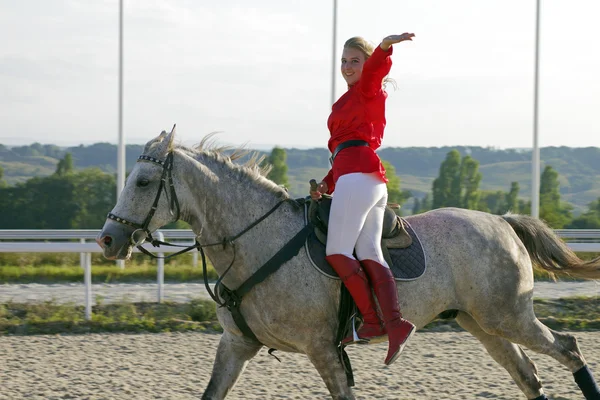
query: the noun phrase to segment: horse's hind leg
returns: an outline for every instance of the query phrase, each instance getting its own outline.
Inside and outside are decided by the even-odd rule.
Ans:
[[[528,399],[544,399],[543,394],[542,385],[537,375],[537,370],[535,365],[531,360],[519,346],[503,338],[486,333],[470,315],[464,312],[459,312],[456,319],[460,326],[467,330],[483,344],[487,351],[493,359],[506,369],[522,392],[526,395]]]
[[[522,304],[503,313],[499,309],[491,319],[488,314],[485,322],[478,319],[479,324],[486,332],[499,335],[511,341],[522,345],[536,352],[549,355],[565,366],[573,373],[575,380],[586,399],[600,399],[600,391],[592,375],[578,346],[576,338],[572,335],[551,330],[537,319],[533,310],[533,305],[530,300],[528,304]]]
[[[202,399],[209,400],[215,400],[224,399],[227,394],[234,385],[246,366],[248,361],[255,356],[262,346],[260,343],[246,338],[233,335],[225,331],[220,340],[216,356],[210,381]]]
[[[339,358],[335,345],[324,345],[308,350],[307,355],[324,381],[331,395],[334,400],[354,400],[355,398],[348,383],[344,368]]]

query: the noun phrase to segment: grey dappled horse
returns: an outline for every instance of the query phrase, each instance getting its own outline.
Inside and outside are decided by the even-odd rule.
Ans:
[[[535,365],[520,346],[551,356],[573,373],[587,399],[598,398],[598,390],[575,339],[572,335],[553,331],[541,323],[534,314],[532,262],[552,272],[567,272],[576,277],[592,279],[600,278],[600,261],[582,262],[541,222],[528,216],[514,215],[498,216],[475,211],[448,208],[435,210],[406,218],[423,243],[428,266],[421,279],[398,283],[400,306],[405,317],[420,329],[445,310],[458,310],[457,322],[481,341],[491,356],[506,369],[528,399],[545,398]],[[228,288],[237,288],[305,226],[304,211],[290,200],[286,191],[264,177],[256,161],[243,165],[236,164],[218,148],[208,146],[205,139],[197,150],[173,144],[174,129],[168,134],[164,132],[146,144],[143,155],[132,170],[122,193],[97,239],[108,259],[124,259],[130,256],[132,245],[178,217],[190,224],[200,243],[229,243],[205,248],[207,255]],[[326,277],[311,265],[305,252],[301,252],[247,293],[241,306],[241,313],[257,339],[244,336],[227,308],[217,307],[217,316],[224,330],[219,344],[210,382],[204,394],[203,399],[223,399],[234,385],[248,362],[264,346],[284,351],[306,354],[321,376],[333,399],[354,399],[334,341],[338,322],[337,314],[340,297],[340,281]],[[280,202],[281,207],[233,241],[235,237]],[[150,211],[154,200],[156,211]]]

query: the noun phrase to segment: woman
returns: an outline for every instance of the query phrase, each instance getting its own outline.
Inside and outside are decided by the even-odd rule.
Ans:
[[[341,72],[348,85],[348,90],[333,106],[327,123],[331,134],[328,144],[331,154],[332,169],[311,194],[312,199],[319,199],[322,193],[335,193],[332,199],[326,249],[326,258],[349,290],[365,321],[358,331],[359,343],[380,341],[388,334],[389,346],[385,364],[389,365],[397,359],[409,337],[413,334],[416,326],[401,317],[394,278],[383,256],[380,243],[384,212],[388,197],[386,184],[385,171],[375,150],[380,147],[385,126],[385,101],[387,97],[383,85],[391,67],[392,45],[404,41],[412,41],[413,33],[387,36],[375,50],[365,39],[358,37],[350,38],[344,45],[341,62]],[[384,326],[379,318],[371,289],[372,285],[383,315]],[[354,341],[351,337],[343,342]],[[358,260],[353,255],[354,251]]]

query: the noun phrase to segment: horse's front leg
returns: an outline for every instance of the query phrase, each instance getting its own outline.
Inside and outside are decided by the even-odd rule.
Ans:
[[[220,340],[216,356],[210,381],[202,398],[208,400],[217,400],[224,399],[229,391],[230,391],[245,368],[249,360],[255,356],[262,346],[260,343],[243,337],[236,336],[225,331]]]
[[[335,345],[332,344],[322,343],[322,345],[309,350],[307,355],[324,381],[331,395],[334,400],[354,400],[355,398],[351,388],[348,383],[344,368],[339,358]]]

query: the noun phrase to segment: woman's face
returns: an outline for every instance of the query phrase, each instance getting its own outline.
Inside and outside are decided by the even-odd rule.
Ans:
[[[344,48],[343,50],[341,62],[341,72],[348,85],[350,86],[358,82],[361,76],[363,67],[365,61],[365,57],[362,51],[352,48]]]

